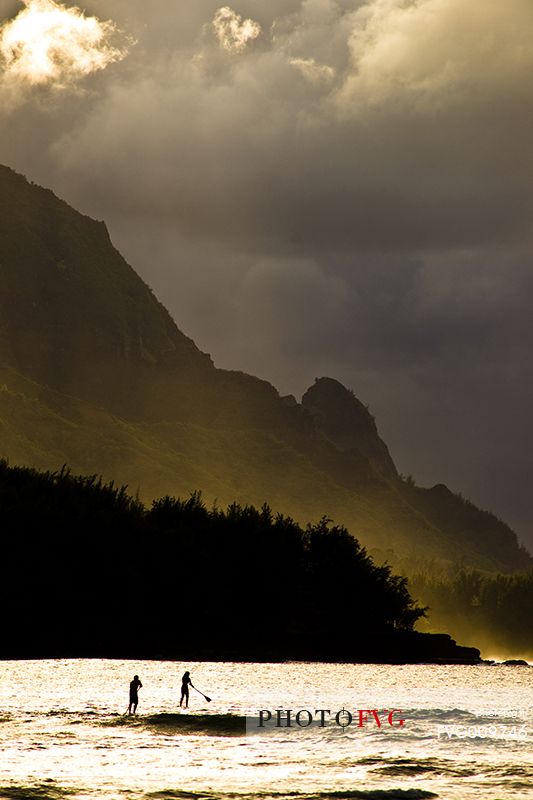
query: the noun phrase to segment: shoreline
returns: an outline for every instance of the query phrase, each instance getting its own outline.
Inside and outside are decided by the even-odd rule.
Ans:
[[[271,645],[255,642],[248,644],[242,642],[232,647],[208,647],[203,644],[189,642],[180,649],[159,643],[146,643],[137,647],[120,645],[112,646],[107,642],[99,646],[92,643],[84,647],[77,643],[62,644],[54,641],[48,648],[26,647],[13,647],[0,654],[0,660],[90,659],[145,661],[201,662],[267,663],[297,662],[400,665],[414,664],[475,665],[483,662],[479,648],[458,645],[449,634],[396,631],[390,631],[379,634],[361,634],[359,639],[345,642],[334,641],[328,646],[314,646],[305,640],[292,642],[287,640]]]

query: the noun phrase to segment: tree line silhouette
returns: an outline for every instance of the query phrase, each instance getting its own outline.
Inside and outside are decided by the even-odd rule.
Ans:
[[[66,469],[53,473],[11,466],[0,461],[0,508],[3,572],[0,595],[6,613],[0,636],[1,657],[90,656],[249,659],[310,658],[314,659],[409,660],[418,649],[427,658],[429,635],[412,633],[414,624],[425,612],[411,599],[405,578],[392,574],[388,566],[377,566],[345,528],[331,524],[326,518],[304,529],[288,517],[274,513],[266,504],[261,509],[234,504],[225,509],[207,508],[198,492],[185,500],[163,497],[148,508],[126,491],[96,477],[75,477]]]

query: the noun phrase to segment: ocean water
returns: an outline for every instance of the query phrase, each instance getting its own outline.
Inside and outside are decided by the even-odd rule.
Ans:
[[[141,662],[110,660],[0,661],[0,798],[54,800],[65,798],[189,799],[308,798],[445,798],[449,800],[526,800],[533,797],[533,668],[514,666],[398,666],[303,663],[267,664]],[[210,704],[192,690],[189,711],[179,710],[181,674],[189,668],[194,683],[211,698]],[[129,682],[137,672],[143,682],[137,718],[126,717]],[[281,727],[256,728],[258,711],[270,711],[275,722],[277,709],[292,712],[292,727],[285,727],[286,713],[280,714]],[[308,727],[299,727],[294,720],[298,710],[315,716]],[[381,729],[372,715],[363,715],[363,727],[358,727],[358,709],[380,711]],[[317,709],[329,710],[322,728],[315,713]],[[389,726],[384,711],[398,710]],[[301,713],[299,720],[305,724],[310,715]]]

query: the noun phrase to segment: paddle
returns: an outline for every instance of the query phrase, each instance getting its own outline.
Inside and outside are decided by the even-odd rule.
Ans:
[[[211,702],[211,698],[204,694],[199,690],[191,684],[192,688],[196,690],[200,695],[204,697],[207,702]]]

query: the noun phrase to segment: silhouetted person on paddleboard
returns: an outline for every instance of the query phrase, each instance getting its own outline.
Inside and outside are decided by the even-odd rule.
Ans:
[[[195,688],[192,683],[190,676],[190,672],[186,671],[182,678],[181,694],[180,703],[181,708],[185,699],[185,707],[188,708],[189,696],[189,686]]]
[[[135,675],[133,680],[130,682],[128,714],[135,714],[137,709],[138,701],[138,690],[142,688],[142,684],[140,680],[138,675]]]

